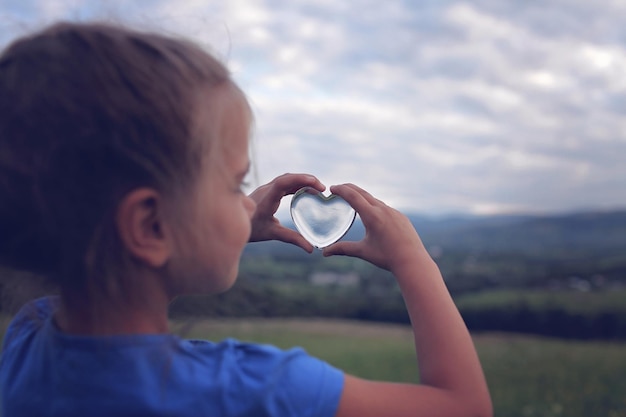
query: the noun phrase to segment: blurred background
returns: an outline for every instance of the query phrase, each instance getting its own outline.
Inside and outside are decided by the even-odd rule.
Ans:
[[[626,2],[620,0],[474,1],[439,0],[336,1],[156,0],[151,1],[3,0],[0,4],[0,44],[59,20],[110,20],[192,38],[223,59],[250,100],[255,114],[253,185],[264,183],[285,172],[315,173],[326,185],[354,181],[410,217],[441,269],[480,351],[498,416],[626,416],[626,168]],[[345,258],[325,259],[279,243],[250,244],[243,256],[239,283],[226,295],[179,299],[171,308],[176,330],[188,336],[214,338],[228,335],[287,346],[297,344],[349,371],[366,377],[417,381],[406,312],[397,286],[390,275],[362,262]],[[24,300],[41,291],[36,278],[4,269],[0,273],[1,306],[5,322]],[[346,239],[358,239],[364,231],[358,220]],[[287,198],[277,216],[290,226]]]

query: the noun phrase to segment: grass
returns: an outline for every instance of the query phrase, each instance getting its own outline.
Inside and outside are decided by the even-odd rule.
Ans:
[[[497,416],[589,416],[603,416],[622,417],[626,415],[626,344],[589,342],[568,342],[544,338],[504,335],[485,335],[476,337],[476,344],[490,388]]]
[[[490,307],[508,307],[518,305],[525,305],[532,309],[543,310],[547,308],[558,309],[571,313],[586,314],[595,314],[610,311],[626,314],[626,289],[621,290],[589,292],[569,291],[523,290],[512,290],[486,291],[460,296],[454,300],[460,309],[482,309]]]

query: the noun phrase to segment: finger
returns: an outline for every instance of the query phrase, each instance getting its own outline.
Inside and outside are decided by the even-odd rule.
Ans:
[[[270,184],[265,184],[255,189],[251,194],[250,192],[249,197],[255,201],[257,205],[257,207],[261,205],[267,205],[268,198],[267,197],[270,192],[271,192],[272,188]],[[271,200],[270,203],[271,205]]]
[[[347,242],[338,242],[334,244],[323,249],[323,256],[327,257],[328,256],[338,255],[343,256],[361,257],[362,250],[362,246],[361,242],[345,241]]]
[[[294,174],[288,173],[280,176],[275,179],[274,182],[279,190],[283,193],[283,196],[295,193],[298,189],[305,187],[311,187],[320,192],[324,191],[326,188],[319,179],[312,175],[308,174]]]
[[[314,247],[301,235],[295,231],[282,226],[276,228],[274,235],[276,239],[281,241],[295,245],[302,248],[309,253],[313,252]]]
[[[370,204],[375,205],[380,204],[384,204],[383,202],[375,197],[370,193],[362,188],[354,184],[350,183],[345,183],[347,184],[343,184],[340,186],[345,186],[351,188],[357,192],[365,198]],[[331,193],[335,189],[336,185],[330,187]]]
[[[351,184],[343,184],[341,185],[335,185],[331,187],[331,192],[341,197],[361,215],[361,217],[370,210],[372,205],[359,190],[358,187],[354,186]]]

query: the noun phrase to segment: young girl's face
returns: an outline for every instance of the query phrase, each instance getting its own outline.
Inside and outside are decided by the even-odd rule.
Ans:
[[[186,242],[181,242],[185,253],[184,278],[180,276],[173,279],[183,278],[186,282],[184,292],[195,292],[212,293],[227,290],[234,282],[238,272],[238,265],[241,253],[249,239],[251,230],[251,219],[255,209],[255,203],[242,190],[242,183],[249,169],[250,164],[248,146],[251,117],[250,110],[242,93],[232,86],[220,86],[212,90],[210,95],[200,101],[197,123],[198,133],[202,139],[213,141],[206,146],[208,154],[206,158],[195,189],[193,213],[192,218],[188,221],[184,219],[194,237]]]

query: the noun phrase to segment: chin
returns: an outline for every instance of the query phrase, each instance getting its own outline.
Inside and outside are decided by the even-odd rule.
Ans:
[[[217,278],[213,281],[216,285],[213,288],[211,292],[217,294],[225,292],[231,289],[237,280],[238,272],[238,267],[236,267],[228,273],[226,273],[221,277]]]
[[[178,281],[175,291],[175,296],[182,295],[210,295],[222,293],[228,291],[235,283],[237,279],[238,269],[238,264],[229,271],[218,271],[212,270],[196,271],[196,273],[182,280]]]

